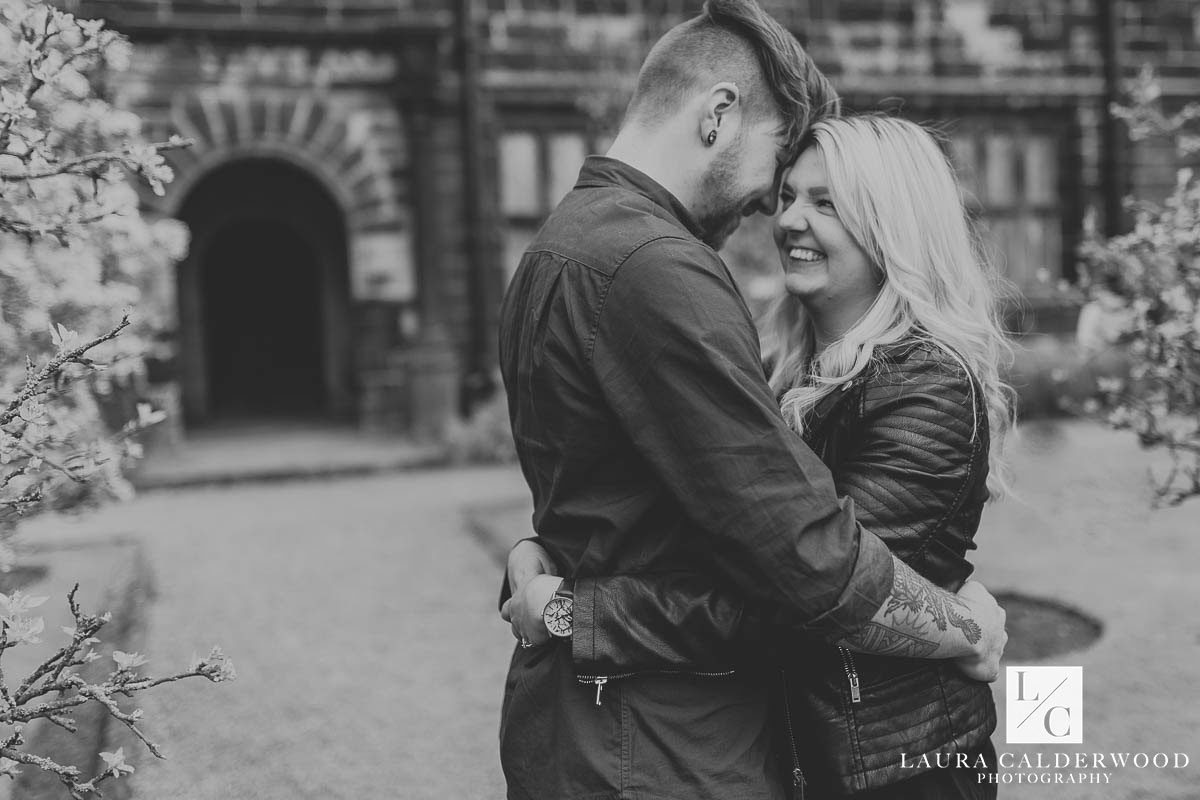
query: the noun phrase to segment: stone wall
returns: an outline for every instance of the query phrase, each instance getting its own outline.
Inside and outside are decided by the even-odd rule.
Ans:
[[[507,262],[520,244],[501,205],[501,138],[533,126],[549,137],[577,130],[590,149],[601,149],[623,110],[640,59],[661,31],[699,11],[701,0],[476,0],[480,136],[465,140],[457,2],[443,0],[66,0],[64,7],[107,17],[138,42],[136,68],[115,88],[148,117],[157,135],[179,132],[197,139],[195,151],[174,157],[181,178],[165,199],[147,197],[147,204],[169,214],[187,189],[220,159],[248,153],[276,154],[310,172],[336,197],[346,216],[352,291],[348,317],[361,416],[405,418],[394,406],[405,401],[406,353],[425,339],[447,343],[462,374],[474,381],[494,363],[496,316]],[[765,7],[797,35],[855,108],[887,107],[921,120],[946,123],[958,147],[974,135],[980,159],[1009,148],[1012,171],[1029,173],[1033,150],[1049,148],[1058,194],[1052,225],[1061,257],[1048,285],[1025,286],[1038,302],[1053,304],[1053,282],[1072,275],[1072,254],[1087,206],[1101,206],[1111,186],[1103,161],[1104,82],[1098,18],[1103,0],[762,0]],[[1159,69],[1169,104],[1200,96],[1200,5],[1191,0],[1122,1],[1121,59],[1129,76],[1145,61]],[[1128,148],[1119,183],[1142,195],[1160,194],[1173,183],[1172,155],[1153,142]],[[556,151],[548,138],[539,145],[543,167]],[[519,221],[524,236],[538,221],[528,216]],[[989,142],[993,129],[1012,140]]]

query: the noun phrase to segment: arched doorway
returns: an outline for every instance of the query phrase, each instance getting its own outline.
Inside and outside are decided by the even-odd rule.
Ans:
[[[278,419],[343,418],[351,407],[347,327],[349,298],[343,213],[328,192],[303,170],[279,159],[250,158],[230,162],[204,176],[187,195],[178,215],[192,229],[192,248],[179,273],[180,348],[185,415],[190,423]]]

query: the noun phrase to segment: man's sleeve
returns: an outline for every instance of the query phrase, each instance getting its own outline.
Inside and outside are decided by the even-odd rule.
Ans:
[[[833,639],[854,633],[874,615],[892,588],[892,558],[883,542],[856,524],[851,503],[839,504],[828,469],[784,424],[763,375],[757,336],[747,309],[720,260],[707,247],[680,240],[657,240],[637,251],[617,270],[597,319],[590,358],[607,401],[638,448],[706,539],[697,549],[748,596],[783,609],[813,632]]]

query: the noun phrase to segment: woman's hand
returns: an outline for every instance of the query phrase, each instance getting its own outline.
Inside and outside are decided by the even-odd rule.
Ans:
[[[511,593],[515,596],[528,580],[539,574],[557,575],[557,567],[546,550],[533,540],[522,540],[512,547],[509,553],[507,563],[507,579]]]
[[[512,598],[506,602],[502,615],[507,611],[513,634],[525,647],[543,644],[552,638],[543,621],[543,611],[562,583],[562,579],[555,575],[541,574],[530,578]]]
[[[540,615],[562,581],[557,576],[557,568],[547,551],[533,540],[519,541],[509,552],[507,567],[507,580],[512,596],[501,606],[501,618],[510,623],[514,637],[528,646],[544,643],[550,637]]]

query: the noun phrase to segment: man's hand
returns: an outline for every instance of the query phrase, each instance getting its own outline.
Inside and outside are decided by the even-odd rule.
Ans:
[[[562,583],[562,579],[554,575],[541,574],[530,578],[505,605],[514,637],[528,646],[544,644],[552,637],[544,624],[543,611]]]
[[[970,609],[970,615],[978,624],[983,634],[976,646],[977,653],[956,659],[956,664],[970,678],[981,681],[990,682],[997,680],[1000,674],[1000,662],[1008,637],[1005,627],[1006,613],[981,583],[972,580],[966,582],[957,594],[957,598]]]

